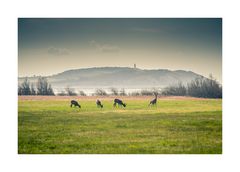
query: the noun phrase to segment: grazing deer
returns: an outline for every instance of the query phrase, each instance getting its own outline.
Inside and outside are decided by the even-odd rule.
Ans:
[[[118,99],[114,99],[114,104],[113,105],[115,108],[117,103],[119,105],[117,106],[122,106],[126,107],[126,104],[121,101],[123,100]]]
[[[157,103],[157,95],[158,94],[154,93],[155,97],[155,99],[151,100],[148,106],[152,105],[156,105]]]
[[[80,104],[76,101],[75,100],[71,100],[71,104],[70,107],[72,107],[74,105],[75,108],[76,106],[80,108],[81,108]]]
[[[100,100],[97,100],[96,103],[97,107],[99,107],[103,108],[103,105],[102,105]]]

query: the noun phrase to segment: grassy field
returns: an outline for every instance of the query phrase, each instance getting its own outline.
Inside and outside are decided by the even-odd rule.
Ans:
[[[95,104],[95,98],[79,98],[82,108],[69,108],[71,98],[66,98],[54,97],[41,99],[37,99],[26,97],[19,97],[18,108],[18,153],[23,154],[58,154],[62,153],[79,154],[172,154],[222,154],[222,99],[202,99],[180,98],[165,98],[159,99],[157,107],[147,107],[150,97],[137,98],[121,97],[127,104],[127,108],[113,108],[113,98],[103,98],[104,109],[98,109]]]

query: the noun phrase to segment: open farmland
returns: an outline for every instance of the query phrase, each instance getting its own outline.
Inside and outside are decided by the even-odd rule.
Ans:
[[[152,97],[118,97],[128,104],[126,108],[113,108],[113,97],[72,97],[50,96],[19,96],[18,105],[18,153],[23,154],[90,154],[218,154],[222,153],[222,99],[205,99],[186,97],[160,97],[156,107],[148,107],[148,104]],[[82,108],[70,108],[70,102],[73,98],[81,103]],[[97,98],[101,100],[104,106],[102,109],[97,108],[95,102]]]

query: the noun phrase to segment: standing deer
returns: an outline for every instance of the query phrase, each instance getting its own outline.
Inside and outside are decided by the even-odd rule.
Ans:
[[[155,99],[151,100],[148,106],[152,105],[156,105],[157,103],[157,93],[154,93],[155,97]]]
[[[97,100],[96,103],[97,107],[99,107],[103,108],[103,106],[100,100]]]
[[[121,101],[123,100],[118,99],[114,99],[114,104],[113,105],[115,108],[117,103],[119,105],[117,106],[122,106],[126,107],[126,104]]]
[[[81,108],[81,106],[77,101],[73,100],[71,100],[71,104],[70,107],[72,107],[74,105],[75,108],[76,106],[80,108]]]

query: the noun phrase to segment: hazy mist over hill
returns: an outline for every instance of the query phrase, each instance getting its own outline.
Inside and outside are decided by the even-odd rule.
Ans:
[[[113,87],[118,88],[132,89],[153,88],[161,88],[167,86],[176,84],[180,82],[184,84],[189,82],[197,77],[202,77],[194,72],[181,70],[171,71],[166,69],[150,70],[146,70],[137,68],[121,67],[98,67],[94,68],[89,68],[69,70],[65,71],[61,73],[46,77],[51,84],[55,90],[61,90],[67,87],[84,90],[86,89],[107,88]],[[29,77],[29,82],[37,82],[37,77]],[[23,81],[24,77],[19,77],[19,84]]]

